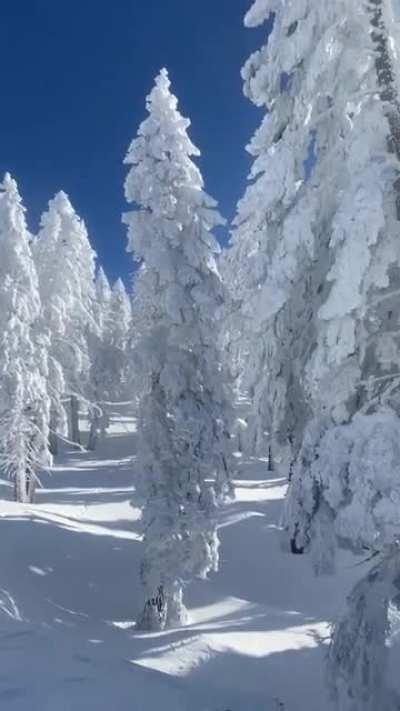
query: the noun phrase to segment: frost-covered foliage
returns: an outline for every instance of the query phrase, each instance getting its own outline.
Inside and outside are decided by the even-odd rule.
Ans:
[[[48,211],[43,214],[39,235],[33,246],[33,250],[39,278],[40,290],[43,306],[43,319],[50,333],[50,352],[52,367],[51,393],[54,425],[58,432],[64,418],[61,402],[63,393],[71,397],[70,429],[70,438],[79,442],[79,429],[77,419],[79,397],[87,398],[90,384],[90,359],[88,341],[88,333],[98,329],[94,316],[93,307],[95,299],[94,281],[95,265],[95,254],[90,245],[85,225],[75,212],[65,192],[59,192],[49,203]]]
[[[397,545],[389,548],[381,559],[355,587],[347,599],[346,613],[335,629],[328,659],[328,679],[340,711],[395,711],[399,708],[400,700],[395,692],[390,689],[386,675],[386,666],[388,651],[388,640],[390,633],[390,606],[398,607],[400,588],[400,553]]]
[[[327,560],[328,551],[334,552],[323,537],[321,541],[318,537],[331,527],[342,545],[346,545],[358,552],[367,549],[380,550],[395,543],[400,537],[400,419],[394,412],[387,410],[368,415],[356,414],[349,424],[332,426],[329,420],[314,420],[308,428],[296,466],[289,500],[291,533],[296,539],[298,547],[304,547],[311,543],[316,552],[316,565],[321,568],[320,554],[331,568],[331,561]],[[321,516],[324,520],[324,526],[320,521]]]
[[[288,500],[288,518],[295,553],[311,544],[318,569],[331,569],[336,544],[359,549],[365,546],[384,551],[398,539],[397,500],[400,387],[400,252],[399,229],[400,207],[400,129],[397,68],[398,30],[391,0],[355,3],[339,0],[321,4],[315,0],[256,0],[246,17],[248,27],[266,23],[270,33],[266,45],[250,57],[243,70],[246,95],[257,105],[266,107],[267,114],[248,147],[254,158],[250,184],[238,207],[235,232],[227,269],[238,276],[238,332],[245,334],[239,358],[243,364],[242,381],[252,395],[255,441],[262,441],[264,431],[296,460]],[[336,644],[343,630],[338,627]]]
[[[356,414],[348,424],[332,426],[330,419],[314,420],[307,429],[295,470],[288,502],[288,514],[290,533],[296,550],[311,548],[316,572],[333,572],[336,545],[348,547],[358,553],[368,550],[374,557],[381,551],[382,562],[354,588],[349,598],[347,613],[334,630],[329,660],[330,683],[338,699],[340,711],[373,711],[377,708],[394,709],[385,685],[386,642],[389,633],[388,608],[390,600],[397,602],[400,591],[400,576],[398,543],[400,539],[400,419],[398,414],[388,409],[369,414]]]
[[[46,387],[46,379],[48,375],[47,350],[47,340],[40,328],[40,298],[37,276],[30,248],[30,238],[25,221],[24,210],[15,181],[7,173],[0,187],[0,468],[14,480],[16,499],[20,501],[32,501],[38,469],[50,463],[48,444],[50,403]]]
[[[228,257],[235,297],[239,302],[237,329],[240,335],[240,359],[243,366],[242,387],[248,389],[253,402],[253,411],[250,421],[250,438],[256,451],[266,449],[265,431],[271,440],[279,437],[281,445],[297,435],[296,429],[304,416],[303,398],[298,385],[301,364],[310,341],[309,311],[311,306],[307,268],[313,254],[313,236],[310,229],[313,200],[299,200],[304,194],[304,161],[307,155],[309,129],[304,126],[304,116],[292,121],[299,84],[289,82],[290,63],[297,64],[292,52],[286,47],[279,53],[283,18],[283,3],[256,3],[246,18],[249,27],[268,20],[268,32],[271,28],[270,12],[275,12],[274,26],[267,45],[250,57],[242,71],[245,95],[258,106],[265,106],[267,115],[247,148],[255,160],[250,174],[251,182],[238,206],[232,249]],[[300,4],[286,3],[294,20]]]
[[[255,157],[249,186],[239,206],[230,262],[240,275],[241,316],[248,342],[244,362],[249,363],[260,428],[269,429],[291,444],[295,456],[302,444],[304,427],[311,421],[311,429],[327,420],[327,427],[349,421],[357,412],[369,413],[385,406],[398,410],[397,393],[400,372],[398,308],[400,249],[398,237],[398,134],[393,115],[398,107],[392,57],[397,48],[388,34],[390,5],[383,0],[359,5],[335,0],[322,9],[316,0],[259,2],[251,7],[245,21],[250,27],[268,20],[273,27],[267,45],[253,55],[244,67],[245,93],[259,106],[265,105],[269,112],[248,148]]]
[[[400,286],[400,244],[398,238],[398,135],[392,114],[397,108],[390,51],[392,44],[382,20],[390,4],[382,0],[359,7],[334,2],[321,14],[315,2],[303,2],[305,13],[294,34],[302,28],[309,43],[308,67],[304,78],[305,86],[300,95],[304,103],[306,99],[317,158],[312,177],[305,186],[305,192],[324,192],[323,207],[313,213],[312,231],[317,238],[314,264],[309,281],[314,285],[325,271],[326,279],[310,297],[314,300],[311,317],[313,330],[308,357],[302,363],[304,375],[299,382],[312,414],[312,419],[303,443],[289,500],[291,511],[309,496],[308,516],[319,510],[320,481],[305,464],[318,455],[324,461],[332,455],[332,438],[343,436],[355,440],[354,430],[362,421],[365,431],[377,426],[376,418],[380,419],[380,436],[385,441],[392,441],[392,431],[399,413],[399,315],[397,303]],[[369,502],[365,490],[359,493],[359,516],[368,515]],[[336,517],[344,502],[338,500],[329,504]],[[392,478],[386,491],[377,490],[376,495],[391,496],[390,488],[396,481]],[[351,483],[351,495],[355,498],[361,481]],[[303,527],[302,522],[294,517],[291,525]],[[346,458],[346,449],[342,441],[343,449],[336,454]],[[327,252],[321,241],[327,235]],[[336,472],[337,462],[331,459],[331,465]],[[384,415],[389,407],[393,415]],[[350,422],[343,430],[339,425]],[[360,431],[360,447],[364,440]],[[356,458],[362,452],[356,449]]]
[[[166,70],[162,70],[147,101],[148,118],[141,124],[137,137],[131,144],[125,162],[130,168],[125,185],[126,199],[137,207],[123,217],[129,229],[129,245],[143,264],[135,284],[135,309],[139,309],[141,329],[135,348],[135,364],[139,393],[138,437],[140,442],[138,465],[141,473],[144,502],[145,551],[141,570],[146,602],[139,626],[156,629],[184,623],[183,584],[194,576],[204,577],[218,566],[218,542],[214,519],[218,498],[230,491],[227,428],[225,421],[229,408],[228,383],[221,366],[221,357],[218,346],[225,295],[215,260],[220,248],[212,234],[213,227],[223,222],[213,201],[203,190],[202,176],[190,157],[200,155],[188,137],[187,130],[190,122],[178,113],[176,98],[170,93],[170,84]]]
[[[289,444],[295,457],[301,445],[304,426],[316,412],[330,412],[337,422],[350,417],[363,404],[384,391],[391,375],[399,372],[396,308],[400,251],[396,228],[398,152],[398,108],[391,59],[396,47],[381,22],[390,15],[391,2],[384,0],[359,6],[342,0],[334,0],[322,8],[315,0],[291,2],[278,0],[254,3],[245,20],[249,27],[267,22],[272,31],[265,46],[249,59],[243,70],[245,93],[257,106],[265,106],[268,113],[248,147],[254,158],[251,182],[239,206],[229,260],[241,308],[238,328],[244,335],[242,348],[243,384],[249,388],[254,404],[254,421],[261,435],[265,429],[282,444]]]

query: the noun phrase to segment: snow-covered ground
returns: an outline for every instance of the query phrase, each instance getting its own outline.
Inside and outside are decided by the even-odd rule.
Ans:
[[[206,582],[194,582],[186,594],[192,624],[182,629],[153,634],[135,633],[134,620],[142,602],[138,573],[141,550],[138,510],[129,505],[135,498],[131,465],[136,445],[133,418],[127,413],[115,412],[110,435],[95,454],[67,451],[44,481],[34,506],[0,501],[0,710],[13,711],[279,711],[324,711],[330,708],[324,689],[324,657],[330,621],[336,615],[352,582],[361,575],[351,558],[341,558],[337,577],[315,579],[308,557],[290,555],[283,547],[279,525],[286,482],[275,473],[269,478],[265,461],[241,462],[237,482],[237,499],[220,515],[221,571]],[[11,498],[5,484],[0,489],[3,499]]]

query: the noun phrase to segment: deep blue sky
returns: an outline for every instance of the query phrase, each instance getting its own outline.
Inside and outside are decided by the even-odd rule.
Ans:
[[[240,69],[247,56],[262,43],[266,30],[248,30],[243,27],[243,18],[251,0],[115,0],[111,3],[100,0],[14,0],[1,5],[0,36],[3,61],[2,66],[0,128],[0,172],[10,171],[17,180],[28,212],[29,227],[34,231],[50,197],[61,188],[67,192],[79,214],[85,219],[94,247],[111,280],[120,275],[127,279],[132,269],[131,256],[125,253],[125,229],[121,223],[121,213],[126,207],[123,198],[123,181],[127,169],[121,164],[127,148],[145,114],[144,101],[160,68],[168,67],[174,91],[179,98],[181,112],[192,119],[191,137],[203,153],[200,163],[208,192],[219,201],[221,212],[228,218],[232,218],[236,202],[243,190],[250,163],[244,147],[260,120],[261,113],[243,97]]]

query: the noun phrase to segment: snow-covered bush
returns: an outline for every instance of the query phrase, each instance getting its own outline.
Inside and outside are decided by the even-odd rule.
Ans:
[[[126,199],[136,207],[123,218],[129,229],[130,247],[142,264],[135,286],[134,322],[141,325],[135,339],[135,375],[139,396],[138,439],[140,445],[138,460],[144,500],[144,556],[141,571],[145,592],[145,609],[138,625],[147,629],[182,624],[186,616],[183,600],[183,584],[194,576],[204,577],[218,566],[218,544],[214,516],[218,500],[231,490],[226,417],[229,412],[229,384],[222,368],[219,347],[225,292],[216,264],[219,247],[212,233],[213,226],[223,223],[214,201],[203,190],[202,176],[190,157],[200,154],[186,134],[190,122],[179,114],[166,70],[162,70],[147,101],[148,118],[142,123],[125,159],[130,168],[125,185]]]

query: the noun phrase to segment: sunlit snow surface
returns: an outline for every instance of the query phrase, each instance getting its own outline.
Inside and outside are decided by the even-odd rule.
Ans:
[[[340,559],[337,579],[314,579],[309,559],[289,554],[282,543],[280,520],[286,485],[279,471],[268,476],[265,461],[238,461],[237,500],[220,513],[221,571],[207,582],[195,581],[185,593],[192,618],[187,628],[154,634],[135,633],[134,620],[142,602],[138,573],[141,549],[140,512],[129,504],[135,495],[131,461],[137,445],[133,422],[126,411],[114,415],[111,435],[96,455],[66,452],[51,474],[42,476],[43,487],[34,506],[20,505],[4,499],[0,504],[1,559],[0,564],[0,710],[13,711],[277,711],[283,701],[285,711],[327,711],[331,708],[324,692],[323,661],[330,622],[337,613],[352,582],[360,576],[360,568],[351,557]],[[0,495],[9,500],[12,489],[4,482]],[[393,655],[397,650],[394,634]]]

